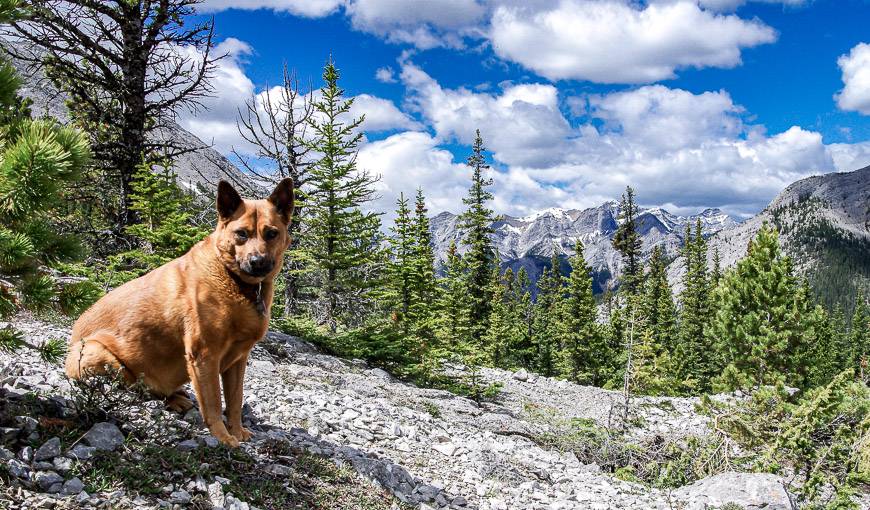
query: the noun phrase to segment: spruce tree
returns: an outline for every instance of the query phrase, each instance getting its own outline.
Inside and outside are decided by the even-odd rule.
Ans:
[[[483,142],[478,129],[472,148],[472,153],[465,164],[472,169],[472,183],[467,197],[462,200],[468,208],[459,218],[460,224],[468,250],[464,258],[468,272],[467,283],[467,291],[470,302],[470,331],[472,339],[482,348],[482,341],[488,327],[487,323],[490,310],[493,269],[495,254],[490,236],[493,232],[492,225],[496,218],[492,210],[487,207],[487,203],[494,197],[487,188],[492,185],[493,179],[484,177],[484,172],[490,168],[486,163]]]
[[[721,259],[718,247],[714,249],[712,264],[713,264],[710,273],[710,285],[711,291],[715,289],[718,285],[720,281],[722,276]]]
[[[534,360],[533,367],[537,372],[545,376],[550,377],[557,375],[560,347],[559,342],[560,312],[563,288],[563,279],[560,272],[560,262],[555,251],[549,268],[545,268],[537,283],[538,291],[535,306],[533,330]]]
[[[410,262],[411,268],[411,303],[409,311],[409,317],[415,333],[426,341],[434,341],[434,332],[436,327],[437,305],[436,307],[437,287],[434,265],[434,258],[428,214],[422,189],[418,188],[415,199],[414,217],[411,221],[411,234],[413,238],[412,254]]]
[[[81,179],[90,161],[87,137],[78,131],[61,125],[53,119],[32,120],[26,103],[17,96],[19,81],[13,68],[7,62],[0,62],[0,319],[7,320],[21,307],[36,311],[54,308],[68,314],[79,313],[99,296],[99,290],[88,282],[62,284],[52,277],[51,269],[61,263],[73,260],[81,254],[81,248],[74,236],[63,234],[60,220],[65,202],[70,199],[69,187]],[[21,332],[12,326],[0,329],[0,350],[12,351],[22,347],[35,348],[46,361],[56,361],[63,357],[65,340],[55,339],[40,345],[30,344]],[[8,22],[16,13],[17,2],[0,2],[0,22]]]
[[[689,388],[701,391],[708,389],[708,381],[717,371],[721,364],[715,357],[709,341],[710,337],[705,335],[705,330],[711,319],[710,296],[710,285],[706,267],[707,245],[702,235],[700,221],[697,221],[694,233],[691,225],[687,225],[682,253],[685,270],[683,277],[683,289],[680,296],[679,331],[679,343],[675,350],[675,360],[680,376]]]
[[[662,247],[656,246],[649,261],[649,268],[644,286],[644,294],[642,304],[642,312],[645,318],[645,326],[650,333],[651,340],[658,347],[657,351],[673,351],[677,344],[676,315],[676,309],[667,276],[667,272]]]
[[[374,185],[378,180],[356,166],[356,154],[363,135],[360,129],[364,118],[345,120],[353,104],[353,99],[344,99],[344,91],[338,85],[340,73],[331,60],[324,68],[320,98],[315,104],[316,115],[310,116],[309,125],[313,136],[305,144],[322,156],[311,166],[307,192],[308,222],[304,248],[321,278],[314,290],[322,306],[316,313],[331,331],[335,332],[342,316],[351,321],[359,321],[363,316],[379,257],[378,248],[379,216],[373,212],[363,212],[361,207],[375,198]]]
[[[511,285],[512,273],[499,274],[499,260],[497,257],[491,284],[491,304],[487,330],[483,339],[483,344],[487,353],[489,363],[494,366],[503,366],[509,348],[514,342],[513,337],[516,332],[516,324],[512,315],[513,310],[510,299],[512,290]]]
[[[568,278],[561,313],[561,332],[562,340],[561,373],[570,380],[583,384],[600,385],[604,383],[603,376],[607,355],[607,348],[597,322],[597,309],[592,289],[591,271],[585,260],[582,242],[578,239],[575,244],[575,254],[569,261],[571,272]]]
[[[788,381],[793,383],[797,376],[793,355],[801,350],[802,327],[799,318],[803,304],[797,301],[797,283],[793,273],[791,260],[780,252],[776,231],[766,224],[759,230],[756,238],[750,242],[747,254],[723,279],[716,292],[716,309],[706,337],[716,345],[718,353],[724,362],[725,370],[712,381],[716,390],[731,390]]]
[[[138,215],[140,223],[127,227],[126,232],[137,243],[137,248],[110,256],[106,274],[101,276],[109,286],[116,286],[146,273],[184,254],[195,244],[209,234],[212,228],[194,223],[195,206],[193,197],[183,191],[176,183],[176,177],[167,160],[160,165],[141,164],[134,178],[130,197],[132,210]]]
[[[855,372],[861,380],[867,381],[870,374],[870,368],[867,367],[870,362],[870,309],[868,309],[867,299],[863,296],[859,295],[856,299],[856,303],[850,326],[849,335],[849,343],[851,347],[848,359],[849,366],[855,369]]]
[[[636,218],[638,214],[638,207],[635,201],[635,193],[631,187],[627,187],[621,198],[619,218],[621,222],[615,234],[612,242],[615,249],[621,254],[623,261],[621,288],[631,295],[635,294],[639,291],[643,277],[641,262],[641,255],[642,241],[637,231]]]
[[[389,238],[389,260],[386,265],[383,289],[381,293],[381,298],[391,312],[392,320],[405,334],[409,328],[408,314],[415,301],[413,290],[416,269],[413,264],[415,253],[413,224],[407,198],[401,192],[397,202],[396,218],[391,228],[392,234]]]
[[[516,322],[513,338],[514,342],[510,347],[507,353],[507,365],[512,368],[517,367],[528,369],[533,369],[534,349],[535,303],[532,297],[532,284],[524,267],[517,272],[516,280],[513,286],[514,296],[513,300],[515,309],[513,314]]]
[[[448,352],[458,353],[461,346],[469,342],[470,338],[470,326],[469,322],[470,312],[470,301],[467,291],[465,260],[459,255],[456,243],[451,243],[447,253],[444,270],[444,277],[439,279],[439,293],[437,304],[439,315],[436,325],[441,344]]]

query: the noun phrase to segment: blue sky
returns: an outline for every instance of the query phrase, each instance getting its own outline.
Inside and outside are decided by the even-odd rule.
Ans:
[[[482,131],[495,166],[495,208],[501,213],[524,215],[546,207],[588,207],[618,196],[626,184],[634,185],[643,204],[685,213],[716,206],[738,216],[756,213],[784,186],[807,175],[855,169],[870,163],[870,45],[868,0],[429,0],[205,0],[202,16],[214,17],[219,49],[228,53],[215,82],[216,96],[205,111],[183,117],[182,124],[223,152],[252,150],[235,133],[235,111],[242,102],[278,83],[285,61],[304,80],[318,84],[323,63],[331,54],[342,73],[342,83],[349,96],[358,96],[356,114],[366,113],[366,141],[360,151],[360,165],[382,176],[376,208],[390,209],[398,194],[423,186],[432,211],[457,210],[469,174],[461,165],[476,127]]]

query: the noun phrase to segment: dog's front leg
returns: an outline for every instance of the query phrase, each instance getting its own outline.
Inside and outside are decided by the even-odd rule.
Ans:
[[[188,373],[199,403],[201,413],[205,424],[213,436],[223,443],[233,447],[239,447],[239,440],[229,433],[223,421],[221,409],[220,378],[220,366],[218,356],[210,355],[207,349],[195,342],[188,342],[186,355]]]
[[[247,441],[253,435],[250,431],[242,426],[243,386],[245,372],[247,360],[247,355],[245,355],[222,373],[223,388],[226,405],[226,409],[227,423],[230,433],[240,441]]]

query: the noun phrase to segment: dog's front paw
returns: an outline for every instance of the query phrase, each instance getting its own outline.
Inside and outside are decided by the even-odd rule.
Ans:
[[[237,427],[239,428],[231,428],[230,433],[241,442],[248,441],[254,434],[248,429],[242,426]]]
[[[240,446],[239,440],[236,436],[229,434],[225,434],[227,435],[215,436],[219,441],[227,446],[232,448],[236,448]]]

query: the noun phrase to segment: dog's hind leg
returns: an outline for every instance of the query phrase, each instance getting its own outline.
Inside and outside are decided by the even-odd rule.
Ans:
[[[108,332],[100,331],[80,340],[74,340],[71,344],[66,360],[65,369],[68,376],[73,379],[80,379],[96,375],[122,375],[127,383],[135,382],[134,376],[108,347],[116,343],[115,336]]]
[[[193,403],[186,391],[181,388],[166,398],[166,407],[176,412],[183,413],[187,411],[193,407]]]

